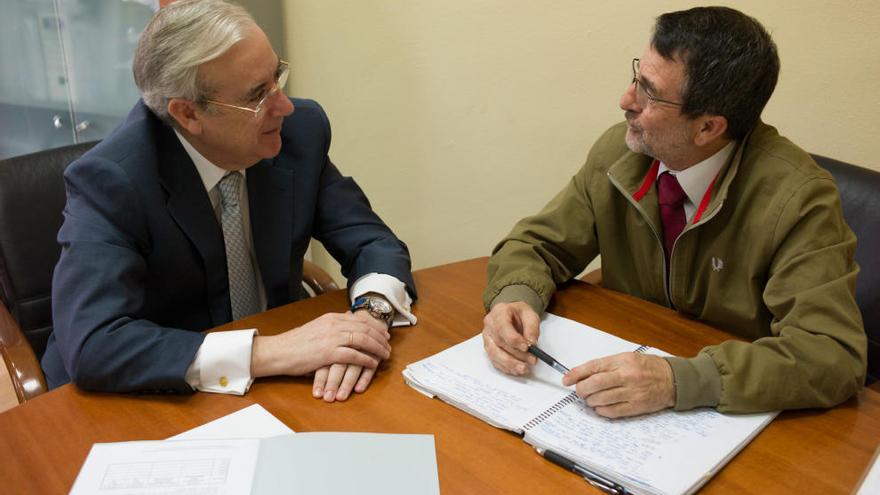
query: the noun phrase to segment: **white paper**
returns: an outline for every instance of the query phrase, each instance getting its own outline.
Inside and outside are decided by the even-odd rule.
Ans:
[[[259,405],[253,405],[163,441],[148,441],[95,444],[75,481],[71,494],[124,495],[157,494],[162,495],[217,495],[303,493],[378,495],[411,494],[440,495],[433,435],[319,432],[297,434]]]
[[[407,367],[404,373],[408,383],[435,394],[445,401],[495,426],[525,433],[525,440],[537,447],[552,450],[575,461],[591,470],[621,483],[637,493],[689,494],[704,484],[774,418],[776,413],[753,415],[725,415],[706,408],[685,412],[664,411],[634,418],[611,420],[600,417],[570,390],[561,385],[562,375],[541,361],[532,368],[531,374],[524,377],[513,377],[494,370],[485,353],[480,335]],[[567,367],[572,368],[592,359],[624,352],[645,352],[658,355],[669,355],[662,351],[641,346],[582,324],[547,313],[542,320],[539,347]]]
[[[71,490],[71,495],[227,495],[249,494],[253,483],[259,444],[258,439],[240,439],[236,440],[146,441],[94,444]]]
[[[858,495],[871,495],[880,493],[880,460],[880,447],[879,445],[875,452],[874,457],[864,476],[856,493]]]
[[[291,429],[257,403],[240,410],[169,438],[171,440],[259,438],[267,438],[287,434],[293,434],[295,430]]]
[[[590,360],[625,352],[632,352],[641,346],[634,343],[587,325],[546,312],[541,322],[541,335],[539,339],[538,346],[568,368],[572,368]],[[648,352],[654,354],[666,354],[651,348]],[[539,368],[551,369],[541,362]],[[561,381],[561,376],[557,372],[556,376]]]
[[[260,439],[147,441],[95,444],[81,470],[71,491],[71,495],[227,495],[295,493],[319,493],[329,495],[407,495],[412,494],[439,495],[439,483],[433,435],[326,432],[311,432]]]
[[[667,410],[632,418],[610,419],[600,417],[581,400],[567,405],[528,431],[524,439],[533,445],[555,451],[598,473],[622,482],[634,482],[647,493],[665,493],[670,494],[691,493],[704,483],[767,424],[771,421],[775,413],[749,415],[724,415],[712,409],[704,408],[681,412]]]
[[[347,495],[440,495],[433,435],[393,434],[330,432],[303,432],[296,435],[262,440],[260,458],[253,495],[298,494]]]
[[[574,389],[562,386],[562,374],[542,362],[532,367],[531,374],[520,377],[510,376],[495,369],[486,357],[481,336],[477,336],[407,367],[403,375],[416,389],[427,389],[444,400],[495,426],[519,432],[527,422],[565,397]],[[571,320],[547,313],[541,321],[541,335],[538,346],[570,369],[591,359],[617,353],[632,351],[639,346],[625,340]]]

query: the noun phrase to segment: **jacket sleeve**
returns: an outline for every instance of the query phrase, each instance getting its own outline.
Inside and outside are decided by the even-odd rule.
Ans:
[[[150,241],[145,217],[136,190],[122,170],[114,163],[86,156],[69,167],[65,174],[67,197],[63,225],[57,238],[63,249],[54,273],[52,288],[54,332],[65,369],[76,385],[85,390],[118,392],[139,391],[167,391],[192,392],[185,380],[185,374],[205,336],[198,332],[164,327],[138,317],[144,305],[147,264],[143,253],[149,249]]]
[[[484,306],[488,311],[494,303],[524,300],[539,314],[543,313],[558,285],[577,275],[599,253],[595,224],[595,216],[588,192],[588,185],[592,175],[589,161],[552,200],[538,214],[520,220],[511,231],[494,249],[488,265],[488,286],[483,295]]]
[[[860,313],[853,296],[858,268],[854,260],[856,238],[843,219],[837,191],[830,178],[818,177],[806,181],[781,208],[772,244],[775,248],[762,300],[773,316],[769,336],[750,343],[730,341],[703,350],[713,360],[721,376],[721,390],[718,409],[723,412],[746,412],[813,407],[830,407],[840,403],[857,393],[865,383],[867,343]]]
[[[323,244],[330,254],[340,263],[342,272],[349,282],[349,287],[362,276],[371,273],[390,274],[404,283],[414,302],[418,298],[411,272],[411,261],[407,245],[399,239],[374,211],[364,192],[351,177],[343,176],[327,155],[330,144],[330,127],[325,112],[319,110],[326,130],[325,162],[321,172],[318,196],[313,229],[313,237]]]

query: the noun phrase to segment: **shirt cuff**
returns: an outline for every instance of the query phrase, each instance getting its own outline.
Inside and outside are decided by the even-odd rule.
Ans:
[[[350,292],[351,303],[360,296],[370,292],[378,293],[387,299],[395,309],[395,315],[391,327],[413,325],[417,324],[417,318],[410,312],[412,301],[405,284],[395,277],[387,274],[371,273],[358,278],[351,287]]]
[[[721,387],[721,377],[715,362],[708,354],[701,353],[691,359],[672,356],[665,358],[672,368],[675,387],[675,402],[674,409],[678,411],[689,410],[698,407],[715,407],[720,403]]]
[[[207,334],[185,376],[187,382],[197,391],[242,395],[247,392],[253,381],[250,370],[251,366],[253,339],[258,333],[256,329],[234,331],[214,332]]]
[[[490,309],[500,303],[526,302],[539,316],[543,314],[545,309],[543,301],[539,294],[528,285],[519,284],[509,285],[504,287],[492,301],[490,305]]]

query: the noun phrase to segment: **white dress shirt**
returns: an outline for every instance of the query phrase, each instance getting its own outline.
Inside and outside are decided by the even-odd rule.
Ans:
[[[201,391],[242,395],[248,390],[254,379],[250,373],[253,339],[258,333],[256,329],[208,333],[186,373],[186,380],[193,388]],[[256,275],[261,310],[266,310],[266,296],[253,243],[246,182],[247,174],[243,171],[229,171],[216,166],[197,151],[180,133],[175,130],[176,135],[195,165],[206,190],[219,223],[221,202],[220,191],[215,187],[227,173],[242,173],[244,186],[240,191],[240,200],[243,228],[251,261]],[[350,290],[351,301],[368,292],[373,292],[383,295],[397,311],[392,326],[414,325],[417,321],[410,311],[412,300],[406,290],[405,284],[395,277],[385,274],[371,273],[357,279]]]
[[[657,176],[658,180],[662,173],[667,171],[674,175],[687,196],[684,206],[686,216],[688,223],[692,219],[709,186],[729,159],[735,148],[736,141],[732,141],[723,148],[708,158],[682,171],[671,170],[661,161]]]

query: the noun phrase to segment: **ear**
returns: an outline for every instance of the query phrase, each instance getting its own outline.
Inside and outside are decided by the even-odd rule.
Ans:
[[[727,128],[727,121],[725,117],[717,115],[703,115],[698,120],[699,127],[694,138],[695,144],[701,147],[711,143],[719,138],[723,138]]]
[[[194,135],[199,135],[202,131],[202,121],[200,115],[198,115],[196,106],[192,101],[181,98],[173,98],[169,100],[167,109],[169,114],[177,123],[181,128]]]

